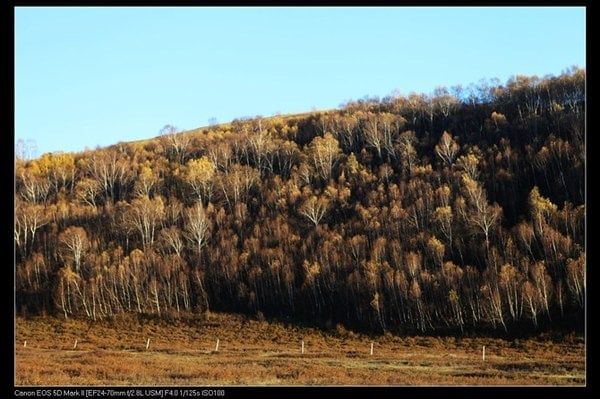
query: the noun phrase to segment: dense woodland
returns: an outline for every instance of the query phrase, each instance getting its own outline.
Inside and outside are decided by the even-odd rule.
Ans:
[[[48,313],[65,318],[82,317],[98,320],[125,313],[171,317],[214,310],[235,312],[374,331],[425,333],[475,331],[537,331],[555,327],[579,330],[583,324],[585,289],[585,70],[573,68],[560,75],[543,78],[518,76],[503,84],[485,82],[465,88],[440,88],[430,95],[415,94],[349,102],[338,110],[287,116],[245,118],[225,124],[183,133],[167,125],[157,138],[78,153],[52,153],[32,160],[16,156],[15,239],[17,310],[23,314]]]

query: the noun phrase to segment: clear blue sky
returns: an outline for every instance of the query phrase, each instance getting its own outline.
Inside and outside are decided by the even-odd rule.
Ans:
[[[439,85],[469,84],[484,78],[496,77],[504,81],[514,74],[558,74],[568,66],[585,66],[585,8],[483,8],[16,8],[15,13],[15,137],[36,140],[39,154],[50,151],[74,151],[155,136],[165,123],[188,129],[206,125],[211,116],[223,123],[237,117],[299,112],[337,107],[344,101],[371,95],[384,96],[396,89],[404,93],[415,91],[429,92]]]

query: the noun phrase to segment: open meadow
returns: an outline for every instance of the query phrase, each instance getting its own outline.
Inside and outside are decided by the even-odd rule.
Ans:
[[[582,337],[570,336],[559,341],[543,338],[511,341],[493,338],[398,337],[389,334],[371,337],[339,328],[328,331],[249,319],[236,315],[212,314],[209,320],[192,322],[156,320],[141,320],[130,317],[93,323],[81,320],[40,317],[28,319],[20,317],[16,319],[16,385],[348,385],[585,385],[585,347]],[[484,344],[486,348],[485,362],[481,357]],[[301,353],[302,340],[305,346],[305,354]],[[217,338],[220,346],[215,352]]]

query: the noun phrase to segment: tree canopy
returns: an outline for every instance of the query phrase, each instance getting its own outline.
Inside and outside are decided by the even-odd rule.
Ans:
[[[21,312],[48,312],[70,317],[108,318],[125,311],[163,316],[214,309],[267,315],[317,323],[342,323],[350,327],[376,331],[427,332],[476,330],[527,331],[555,326],[581,328],[585,294],[585,209],[584,70],[573,69],[559,76],[542,78],[518,76],[501,85],[483,85],[460,91],[439,88],[431,95],[415,94],[354,101],[337,110],[271,118],[249,118],[185,133],[167,124],[158,138],[73,154],[46,154],[36,159],[16,158],[15,239],[17,309]]]

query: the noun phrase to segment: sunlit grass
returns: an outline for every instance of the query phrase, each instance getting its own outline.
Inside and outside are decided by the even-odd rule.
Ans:
[[[158,320],[143,321],[130,317],[90,324],[86,321],[49,318],[17,319],[16,344],[16,385],[25,385],[303,385],[307,384],[330,385],[409,385],[534,384],[539,385],[552,384],[569,385],[585,383],[584,340],[572,336],[560,342],[536,339],[515,342],[488,338],[467,338],[401,337],[389,335],[374,338],[355,333],[326,332],[314,329],[285,326],[279,323],[249,320],[240,316],[216,314],[209,322],[198,320],[190,322],[176,321],[171,324]],[[481,345],[486,345],[486,363],[481,360]],[[300,343],[304,339],[306,346],[305,355],[300,354]],[[216,338],[220,339],[219,352],[213,352]],[[369,355],[370,341],[374,341],[374,355]],[[144,350],[147,338],[151,340],[149,350]],[[74,339],[78,339],[77,349],[73,350]],[[28,340],[27,347],[23,347],[23,340]]]

